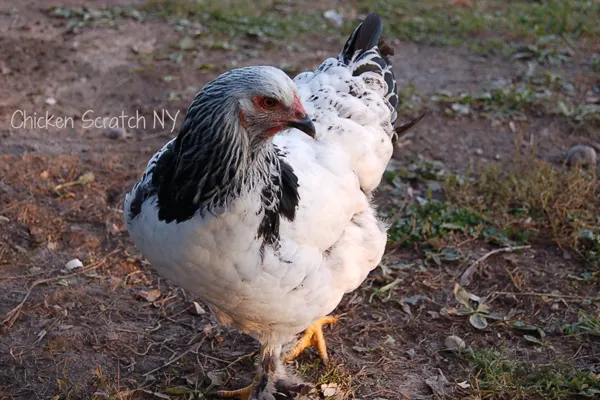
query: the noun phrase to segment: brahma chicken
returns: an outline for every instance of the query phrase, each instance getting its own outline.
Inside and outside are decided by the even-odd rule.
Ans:
[[[382,39],[381,17],[372,12],[353,32],[338,57],[325,60],[315,71],[302,73],[293,80],[276,67],[256,66],[230,70],[204,86],[190,105],[178,134],[151,158],[143,175],[126,197],[124,208],[127,228],[136,245],[160,275],[201,298],[223,324],[230,325],[257,339],[261,345],[256,380],[246,388],[218,393],[227,397],[270,399],[305,393],[310,386],[287,373],[283,361],[292,359],[309,346],[314,345],[325,362],[328,358],[321,326],[337,321],[330,315],[345,294],[356,289],[381,260],[386,243],[386,226],[378,218],[370,200],[392,155],[398,99],[396,85],[389,56],[394,52]],[[282,354],[282,348],[304,330],[304,334],[290,353]]]

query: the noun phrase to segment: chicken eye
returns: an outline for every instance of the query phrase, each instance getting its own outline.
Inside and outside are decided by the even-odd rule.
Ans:
[[[263,97],[261,100],[261,106],[266,109],[271,109],[275,108],[278,104],[278,102],[276,99],[269,97]]]

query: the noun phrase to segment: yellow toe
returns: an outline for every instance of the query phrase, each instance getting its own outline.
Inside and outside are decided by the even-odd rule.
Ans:
[[[306,329],[302,336],[294,348],[285,356],[284,361],[289,362],[293,361],[296,358],[306,349],[311,346],[316,347],[322,360],[326,365],[329,361],[326,343],[324,337],[322,328],[326,325],[333,325],[338,321],[339,317],[335,316],[326,316],[315,321],[310,327]]]

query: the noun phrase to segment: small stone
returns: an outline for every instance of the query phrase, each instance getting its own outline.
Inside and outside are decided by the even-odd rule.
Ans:
[[[0,224],[10,223],[10,219],[2,215],[0,215]]]
[[[55,105],[57,102],[55,98],[51,97],[45,99],[45,103],[49,105]]]
[[[475,154],[479,156],[482,156],[483,154],[483,150],[480,148],[476,148],[475,150]]]
[[[494,156],[495,160],[501,160],[501,158],[502,158],[500,154],[497,154]]]
[[[78,259],[76,258],[71,260],[65,264],[65,268],[69,271],[71,271],[78,268],[83,267],[83,263]]]
[[[132,46],[132,51],[137,54],[151,54],[154,50],[154,48],[155,40],[150,40],[152,41],[145,42]]]
[[[449,336],[445,339],[445,344],[446,348],[453,351],[457,351],[464,350],[466,347],[464,340],[457,336],[453,335]]]
[[[567,153],[567,165],[574,167],[579,167],[584,168],[596,165],[597,161],[597,156],[596,152],[593,147],[582,145],[578,145],[571,148]]]

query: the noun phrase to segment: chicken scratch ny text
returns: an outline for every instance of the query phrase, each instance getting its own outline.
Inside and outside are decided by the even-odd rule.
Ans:
[[[135,115],[130,115],[123,111],[118,115],[109,115],[97,116],[93,110],[87,110],[81,116],[81,127],[85,129],[112,129],[116,128],[129,129],[168,129],[171,133],[175,130],[180,112],[178,109],[174,114],[167,110],[163,109],[161,110],[154,110],[152,114],[151,124],[147,124],[147,117],[140,114],[138,110],[135,111]],[[48,129],[55,128],[59,129],[70,128],[75,128],[75,117],[71,116],[57,116],[47,111],[41,114],[28,112],[24,110],[16,110],[12,115],[10,121],[12,129]]]

